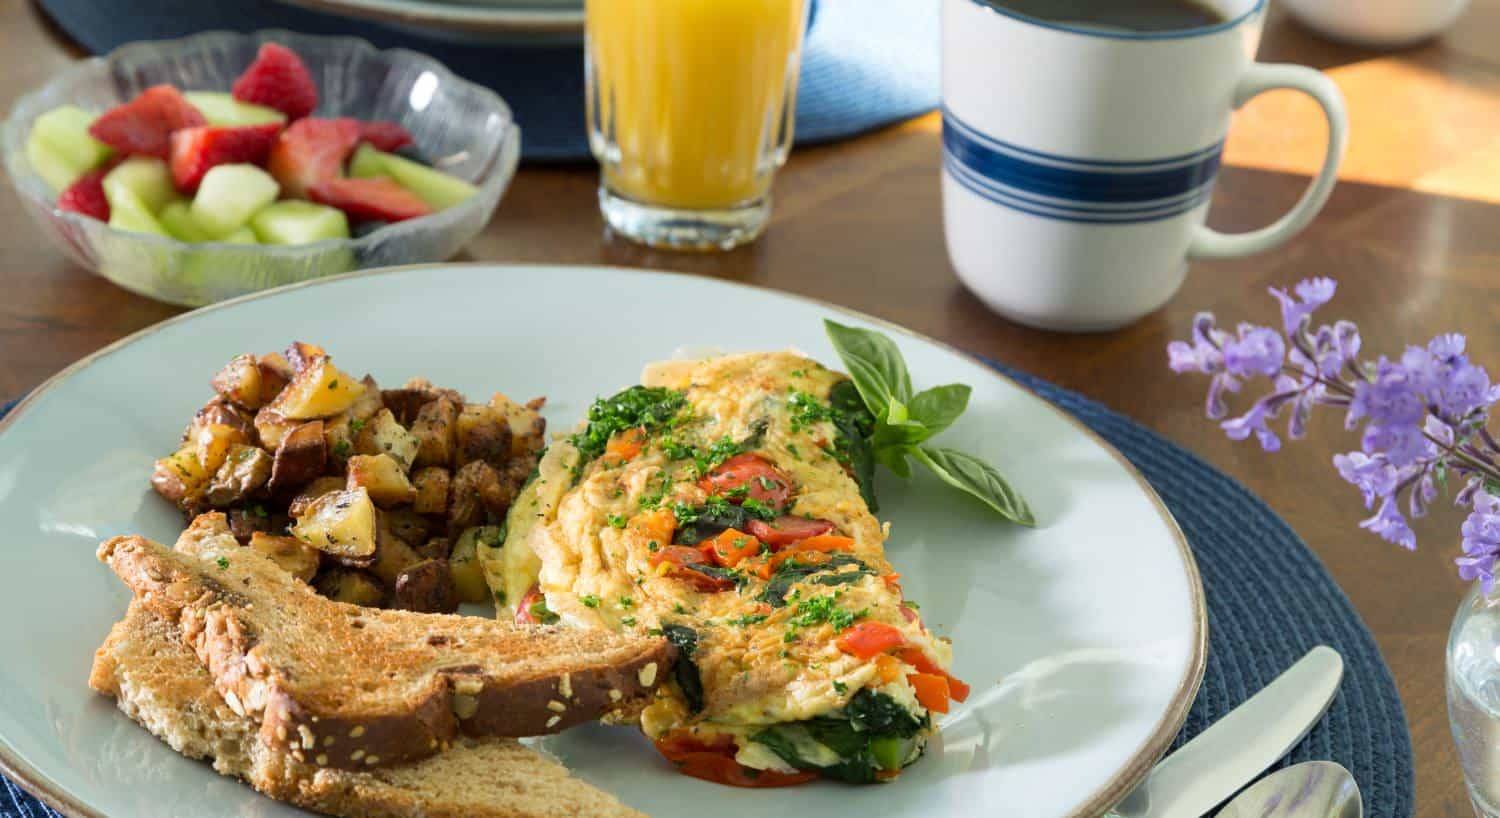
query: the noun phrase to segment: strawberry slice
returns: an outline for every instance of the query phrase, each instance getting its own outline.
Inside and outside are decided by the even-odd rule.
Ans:
[[[174,182],[179,189],[185,192],[194,192],[209,169],[220,164],[248,163],[260,165],[265,163],[281,129],[281,124],[270,124],[236,127],[208,126],[183,129],[172,133],[170,165]]]
[[[353,219],[395,222],[427,215],[432,212],[429,206],[420,198],[388,178],[370,178],[358,179],[337,177],[322,180],[313,185],[309,191],[311,200],[340,209]]]
[[[316,118],[299,119],[281,132],[271,150],[267,162],[267,169],[281,185],[284,195],[299,198],[306,198],[308,189],[318,182],[341,175],[344,161],[359,142],[362,131],[361,122],[351,118],[326,119]]]
[[[413,138],[409,131],[396,122],[386,121],[371,121],[363,123],[362,140],[378,150],[386,152],[393,152],[414,142]]]
[[[260,48],[255,59],[234,83],[231,90],[232,97],[237,100],[273,108],[287,115],[289,119],[294,120],[307,116],[318,106],[318,90],[309,70],[297,54],[284,46],[274,43],[264,43]]]
[[[141,154],[167,159],[170,149],[170,135],[177,130],[204,125],[205,121],[201,113],[189,103],[175,87],[163,84],[150,87],[131,100],[104,113],[89,128],[90,135],[124,154]]]
[[[110,217],[110,207],[101,182],[111,166],[106,166],[88,172],[81,176],[59,195],[57,206],[60,210],[78,213],[103,221],[108,221]]]

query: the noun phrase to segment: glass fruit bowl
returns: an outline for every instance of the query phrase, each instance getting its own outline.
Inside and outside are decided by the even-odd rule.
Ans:
[[[213,31],[177,40],[133,43],[102,57],[83,61],[17,101],[0,130],[6,170],[27,211],[67,256],[124,288],[171,303],[198,306],[253,291],[356,269],[447,260],[464,247],[487,223],[514,174],[520,151],[520,132],[506,103],[491,91],[457,77],[433,58],[403,49],[378,50],[364,39],[305,35],[271,29],[247,35]],[[219,242],[192,243],[116,229],[96,219],[56,208],[56,195],[27,159],[25,143],[37,116],[68,103],[98,113],[122,103],[153,84],[170,83],[184,90],[226,91],[265,41],[281,43],[296,52],[308,66],[321,92],[315,116],[396,121],[410,131],[425,162],[475,185],[479,192],[458,204],[427,216],[380,226],[356,237],[296,245],[244,245]]]

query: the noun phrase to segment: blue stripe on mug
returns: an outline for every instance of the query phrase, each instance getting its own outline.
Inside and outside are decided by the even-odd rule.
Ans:
[[[1176,215],[1200,203],[1211,187],[1220,162],[1221,144],[1187,155],[1157,160],[1130,162],[1088,160],[1050,155],[1001,142],[978,133],[945,109],[943,136],[945,162],[964,185],[1000,203],[1025,205],[1032,212],[1093,221],[1143,221]]]
[[[1031,215],[1063,221],[1094,224],[1124,224],[1163,220],[1189,211],[1205,203],[1211,192],[1211,187],[1204,187],[1185,197],[1181,197],[1164,204],[1158,203],[1129,209],[1081,207],[1055,204],[1020,195],[975,176],[945,151],[944,165],[953,179],[975,194],[993,203]]]
[[[1220,152],[1223,145],[1221,141],[1199,150],[1175,156],[1151,160],[1103,160],[1068,157],[1035,150],[1001,140],[978,130],[964,121],[944,105],[942,112],[945,125],[957,129],[969,139],[999,152],[1019,155],[1036,159],[1043,164],[1090,169],[1100,168],[1126,170],[1154,170],[1196,163]]]

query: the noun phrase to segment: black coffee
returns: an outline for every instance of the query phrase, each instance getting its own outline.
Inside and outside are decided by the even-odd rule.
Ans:
[[[1092,28],[1123,30],[1138,32],[1165,32],[1211,26],[1228,20],[1223,13],[1204,4],[1190,0],[991,0],[998,6],[1031,17],[1046,21]]]

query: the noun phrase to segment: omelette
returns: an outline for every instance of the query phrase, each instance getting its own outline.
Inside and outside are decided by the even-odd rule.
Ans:
[[[553,443],[509,516],[505,542],[483,554],[488,579],[504,612],[520,620],[664,635],[680,649],[669,681],[640,717],[640,727],[685,774],[738,786],[782,786],[824,777],[858,784],[889,780],[921,755],[938,715],[969,690],[948,672],[952,648],[925,628],[916,605],[903,599],[899,575],[883,554],[887,531],[866,502],[869,458],[861,432],[870,422],[848,378],[795,352],[741,354],[649,365],[638,385],[595,403],[576,432]]]

